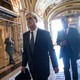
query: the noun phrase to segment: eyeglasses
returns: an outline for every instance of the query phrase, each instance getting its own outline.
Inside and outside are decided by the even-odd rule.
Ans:
[[[34,19],[31,17],[28,18],[26,18],[27,21],[32,20]]]

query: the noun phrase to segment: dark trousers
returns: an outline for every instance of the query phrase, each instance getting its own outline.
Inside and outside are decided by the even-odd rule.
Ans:
[[[40,77],[41,78],[37,77],[33,77],[33,80],[48,80],[48,78],[44,78]]]
[[[48,76],[43,75],[45,74],[41,75],[43,74],[39,75],[35,73],[35,74],[32,75],[33,80],[48,80]]]
[[[70,69],[70,61],[71,59],[71,64],[72,72],[72,76],[73,80],[78,80],[78,74],[76,61],[75,57],[73,55],[69,57],[66,57],[68,56],[63,57],[64,69],[65,80],[71,80]]]

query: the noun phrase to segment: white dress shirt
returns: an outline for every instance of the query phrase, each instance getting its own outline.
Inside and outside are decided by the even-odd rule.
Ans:
[[[31,39],[31,32],[33,32],[34,40],[34,44],[36,40],[36,37],[38,28],[37,28],[33,31],[30,30],[30,41]]]
[[[66,30],[67,35],[69,31],[69,26]],[[64,30],[65,32],[65,29]]]

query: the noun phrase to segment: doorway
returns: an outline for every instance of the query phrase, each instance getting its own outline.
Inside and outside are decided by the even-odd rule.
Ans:
[[[56,53],[57,58],[58,60],[59,68],[60,72],[63,72],[63,66],[64,68],[63,63],[62,59],[59,59],[60,51],[60,46],[58,46],[56,42],[58,30],[59,32],[62,28],[62,26],[61,19],[54,19],[56,20],[52,20],[51,23],[52,36],[52,38],[54,46]]]

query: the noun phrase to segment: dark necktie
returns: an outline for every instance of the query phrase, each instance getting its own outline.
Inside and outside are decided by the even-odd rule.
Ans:
[[[67,29],[65,29],[65,36],[67,36]]]
[[[32,31],[31,33],[31,50],[33,53],[34,45],[34,36]]]

